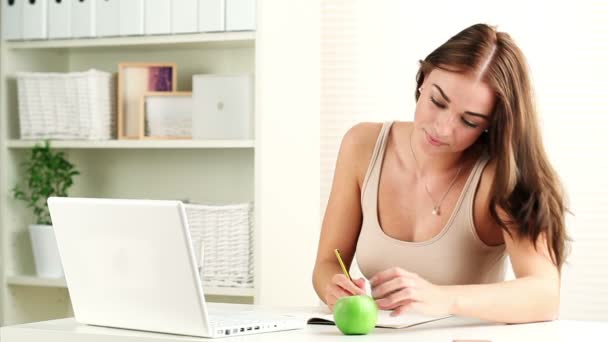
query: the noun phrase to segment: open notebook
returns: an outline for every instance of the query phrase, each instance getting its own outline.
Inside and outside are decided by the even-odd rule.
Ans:
[[[435,321],[451,317],[450,315],[442,316],[429,316],[412,313],[407,313],[394,317],[390,316],[391,311],[379,310],[377,324],[376,322],[376,327],[383,328],[396,328],[394,329],[406,328],[421,324]],[[307,320],[308,324],[334,324],[333,315],[327,310],[323,311],[320,311],[310,316]]]

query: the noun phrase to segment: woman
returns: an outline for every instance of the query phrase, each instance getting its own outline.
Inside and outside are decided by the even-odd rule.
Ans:
[[[397,315],[410,310],[429,315],[452,314],[508,323],[554,320],[559,312],[560,271],[566,255],[565,206],[561,186],[543,148],[532,91],[524,56],[509,35],[484,24],[478,24],[463,30],[431,53],[421,64],[417,75],[415,122],[361,123],[351,128],[343,138],[337,162],[333,184],[323,224],[313,278],[314,288],[331,310],[340,297],[365,293],[364,278],[349,281],[342,273],[333,251],[338,248],[349,267],[356,252],[358,265],[370,283],[373,296],[380,309],[391,310]],[[504,282],[504,268],[507,255],[511,261],[516,279]]]

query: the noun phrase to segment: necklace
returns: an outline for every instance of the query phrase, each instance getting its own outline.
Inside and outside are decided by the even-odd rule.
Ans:
[[[427,183],[422,180],[425,190],[427,194],[433,203],[433,208],[432,213],[435,217],[440,215],[440,207],[444,199],[451,189],[459,175],[462,169],[462,165],[460,165],[457,172],[447,189],[438,202],[435,202],[431,193],[428,188]],[[413,130],[410,134],[410,149],[416,165],[416,169],[418,169],[418,162],[416,157],[412,146],[412,142]]]

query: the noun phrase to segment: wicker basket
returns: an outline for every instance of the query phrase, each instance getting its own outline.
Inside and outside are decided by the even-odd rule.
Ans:
[[[251,203],[229,205],[212,205],[190,204],[185,205],[192,242],[197,260],[201,261],[201,244],[203,248],[203,263],[200,267],[203,285],[213,287],[225,287],[248,288],[253,287],[253,207]]]
[[[21,139],[76,139],[107,140],[112,138],[115,131],[115,104],[113,74],[92,69],[85,72],[63,73],[43,73],[21,72],[17,73],[17,82]]]

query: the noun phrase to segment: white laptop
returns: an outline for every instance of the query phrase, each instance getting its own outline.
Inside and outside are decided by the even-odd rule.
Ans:
[[[204,337],[222,337],[303,328],[306,322],[293,316],[259,311],[261,307],[251,306],[243,313],[243,305],[228,305],[218,313],[208,312],[191,242],[184,205],[177,201],[108,199],[50,197],[48,203],[76,321],[85,324]]]

